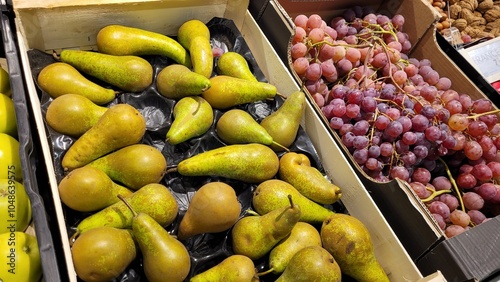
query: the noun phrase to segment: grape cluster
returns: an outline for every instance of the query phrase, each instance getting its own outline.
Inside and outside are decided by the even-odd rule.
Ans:
[[[396,178],[406,181],[420,199],[425,203],[447,236],[451,237],[485,221],[499,213],[500,187],[495,181],[500,178],[500,125],[498,121],[497,111],[489,100],[485,98],[474,100],[469,95],[455,91],[449,78],[442,76],[433,68],[430,60],[410,57],[409,52],[412,47],[408,34],[403,31],[405,18],[401,15],[386,16],[357,5],[327,22],[317,14],[295,16],[294,21],[296,27],[290,50],[293,69],[329,123],[360,168],[369,177],[379,182],[387,182]]]

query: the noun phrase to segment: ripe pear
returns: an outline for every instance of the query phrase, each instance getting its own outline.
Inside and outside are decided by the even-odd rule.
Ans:
[[[114,99],[116,95],[114,90],[103,87],[91,81],[80,73],[77,69],[69,64],[62,62],[57,62],[47,65],[42,69],[37,77],[37,81],[40,88],[47,93],[50,97],[55,98],[69,93],[82,95],[98,105],[102,105],[110,102]]]
[[[207,26],[199,20],[194,19],[184,22],[178,29],[177,39],[180,44],[189,51],[194,72],[202,75],[209,79],[212,76],[213,64],[213,54],[210,42],[210,32]]]
[[[180,223],[177,236],[179,240],[183,240],[198,234],[207,233],[215,233],[225,231],[232,227],[239,217],[241,212],[241,207],[234,189],[228,184],[221,182],[209,182],[198,189],[195,193],[189,204],[188,208]]]
[[[306,103],[305,93],[301,91],[296,91],[290,95],[278,109],[263,119],[260,123],[273,138],[276,143],[288,148],[295,141],[303,114],[304,114]],[[271,145],[271,148],[277,151],[283,151],[282,147]]]
[[[195,72],[183,65],[177,64],[171,64],[162,69],[158,74],[156,80],[156,84],[158,92],[165,97],[171,99],[180,99],[189,96],[199,95],[204,91],[210,88],[211,84],[210,80],[204,76]]]
[[[322,246],[320,235],[318,230],[310,224],[305,222],[297,222],[289,235],[282,239],[271,251],[269,255],[269,267],[273,273],[282,273],[294,255],[303,248],[311,246]]]
[[[113,180],[131,189],[136,190],[150,183],[159,183],[165,174],[167,166],[167,161],[161,152],[153,146],[145,144],[134,144],[122,148],[99,158],[86,165],[100,170],[107,174]]]
[[[101,116],[106,112],[108,108],[96,104],[89,99],[82,95],[76,94],[65,94],[54,99],[49,105],[46,112],[46,121],[49,126],[57,132],[63,134],[76,138],[80,137],[82,135],[98,122]]]
[[[292,185],[282,180],[276,179],[270,179],[259,184],[253,194],[252,203],[255,210],[262,215],[278,208],[286,206],[288,203],[288,195],[292,195],[294,201],[301,209],[301,214],[300,221],[311,223],[311,224],[320,223],[326,218],[334,212],[300,194]]]
[[[191,60],[189,54],[186,49],[175,40],[168,36],[148,30],[121,25],[114,24],[103,27],[98,33],[96,39],[97,49],[102,53],[114,55],[134,55],[138,56],[147,55],[161,55],[172,59],[176,62],[190,68],[191,66]]]
[[[237,144],[258,143],[268,145],[275,144],[272,137],[267,132],[248,112],[240,109],[232,109],[223,113],[217,122],[216,126],[217,134],[226,144]]]
[[[256,269],[254,263],[251,259],[246,256],[242,255],[233,254],[226,258],[221,262],[205,271],[194,276],[190,278],[190,282],[224,281],[227,282],[256,282],[260,281],[258,277]]]
[[[275,152],[265,145],[255,143],[245,144],[229,145],[206,151],[181,161],[175,170],[182,175],[187,176],[216,176],[225,177],[250,183],[258,183],[273,178],[277,173],[279,166],[279,160]]]
[[[309,281],[340,282],[342,277],[341,269],[331,254],[320,246],[309,246],[298,251],[292,258],[284,271],[276,281],[277,282]]]
[[[97,52],[80,50],[64,49],[60,54],[61,61],[69,64],[81,71],[98,79],[128,92],[139,92],[150,86],[153,80],[153,69],[150,63],[141,57],[131,55],[125,56],[110,55]]]
[[[145,213],[135,211],[133,207],[129,204],[125,198],[120,197],[133,214],[132,225],[132,231],[135,239],[138,244],[143,256],[143,267],[147,280],[151,282],[170,281],[174,282],[179,281],[183,281],[189,273],[191,264],[190,255],[184,245],[179,240],[172,236],[153,218],[149,215]]]
[[[1,67],[0,68],[0,93],[4,94],[9,97],[12,97],[11,85],[9,71],[8,73],[7,68],[4,68],[3,66]]]
[[[62,202],[70,208],[77,211],[84,212],[90,212],[102,209],[119,201],[117,195],[129,196],[133,192],[127,188],[115,183],[103,172],[95,168],[87,166],[78,168],[68,173],[60,182],[58,186],[59,194]]]
[[[330,182],[317,168],[311,166],[309,158],[304,154],[293,152],[289,152],[282,155],[280,159],[280,167],[278,172],[280,179],[289,183],[299,191],[303,195],[312,200],[321,204],[332,204],[340,199],[341,195],[341,191],[339,187]]]
[[[108,153],[132,144],[138,143],[142,138],[146,129],[146,123],[145,119],[139,111],[132,106],[127,104],[117,104],[110,107],[101,117],[96,124],[76,140],[68,149],[62,159],[62,165],[65,170],[71,170],[83,166]]]
[[[166,141],[171,144],[174,145],[184,142],[192,138],[201,136],[209,130],[213,122],[214,118],[213,109],[207,101],[201,97],[197,96],[188,96],[190,97],[185,97],[176,102],[173,111],[173,115],[174,119],[166,135]]]
[[[213,108],[223,110],[234,106],[258,101],[275,97],[277,93],[277,88],[273,85],[269,83],[256,81],[257,82],[225,75],[218,75],[210,78],[211,83],[211,87],[201,94],[212,106]]]
[[[362,222],[356,218],[352,216],[344,214],[332,214],[323,221],[320,232],[323,247],[330,252],[338,263],[343,273],[359,281],[389,281],[388,277],[374,255],[373,244],[369,232]]]
[[[258,81],[256,77],[253,74],[249,67],[247,60],[240,54],[236,52],[230,51],[221,55],[217,61],[217,70],[218,74],[222,75],[226,75],[230,76],[244,79],[252,81]]]
[[[176,217],[178,212],[178,203],[168,188],[161,184],[153,183],[141,188],[125,198],[130,205],[138,212],[145,213],[149,215],[162,226],[166,226],[172,223]],[[130,228],[132,225],[133,214],[123,201],[119,201],[83,219],[77,226],[75,236],[83,233],[100,226],[107,226],[119,228]]]
[[[79,278],[86,282],[97,281],[109,281],[119,276],[136,257],[137,252],[134,240],[130,231],[128,230],[104,226],[89,231],[79,236],[72,245],[71,250],[75,271]]]
[[[252,260],[256,260],[268,254],[279,241],[288,235],[299,220],[301,215],[301,210],[298,205],[293,202],[293,196],[288,195],[288,205],[280,207],[263,215],[254,215],[243,217],[233,226],[232,233],[232,246],[234,253],[247,256]]]

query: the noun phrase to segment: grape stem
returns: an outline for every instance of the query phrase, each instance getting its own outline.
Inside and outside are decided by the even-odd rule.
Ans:
[[[442,194],[449,193],[453,192],[450,190],[442,190],[436,191],[436,190],[426,186],[426,188],[427,190],[432,192],[432,194],[428,197],[424,199],[421,199],[422,202],[425,203],[430,201],[436,197]]]
[[[450,170],[448,166],[445,161],[441,158],[439,158],[440,162],[444,165],[445,169],[451,184],[459,200],[461,208],[461,210],[465,212],[465,209],[463,201],[462,196],[454,178],[452,175]]]
[[[465,117],[469,119],[473,119],[475,120],[479,117],[486,115],[498,113],[500,112],[500,109],[496,109],[496,110],[489,111],[487,112],[479,113],[469,116]]]

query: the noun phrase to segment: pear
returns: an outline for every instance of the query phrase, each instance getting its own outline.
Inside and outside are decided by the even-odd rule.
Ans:
[[[134,237],[138,244],[143,256],[143,267],[147,280],[151,282],[164,281],[183,281],[189,274],[191,263],[190,255],[185,247],[179,240],[172,236],[153,218],[145,213],[135,211],[133,207],[129,204],[125,198],[120,197],[133,214],[132,225],[132,230]]]
[[[304,114],[306,103],[305,93],[301,91],[296,91],[290,95],[278,109],[263,119],[260,123],[273,138],[276,143],[288,148],[295,141],[303,114]],[[283,147],[272,145],[270,147],[277,151],[283,151]]]
[[[260,281],[258,277],[256,269],[254,263],[251,259],[246,256],[242,255],[233,254],[226,258],[221,262],[205,271],[194,276],[190,278],[189,282],[206,282],[210,281],[214,282],[218,281],[233,282],[256,282]]]
[[[236,52],[230,51],[226,52],[220,56],[217,62],[217,70],[218,74],[222,75],[226,75],[230,76],[244,79],[252,81],[258,81],[256,77],[253,74],[249,67],[247,60],[240,54]]]
[[[119,201],[117,195],[129,196],[133,192],[125,187],[124,187],[113,182],[104,172],[92,167],[85,166],[76,169],[67,174],[60,182],[58,186],[59,194],[62,202],[70,208],[77,211],[84,212],[90,212],[102,209]]]
[[[268,145],[275,144],[272,137],[267,132],[248,112],[240,109],[232,109],[224,112],[217,122],[216,126],[217,134],[226,144],[237,144],[258,143]],[[281,145],[277,144],[275,145],[279,146]],[[287,150],[289,149],[285,148],[283,149]]]
[[[146,123],[145,119],[139,111],[130,105],[126,104],[117,104],[110,107],[101,117],[96,124],[76,140],[68,149],[62,159],[62,165],[65,170],[71,170],[85,165],[110,152],[138,142],[142,139],[146,129]]]
[[[63,134],[76,138],[78,138],[95,125],[102,115],[107,111],[108,107],[99,106],[83,95],[75,94],[65,94],[54,99],[49,105],[46,112],[46,121],[49,126],[57,132]]]
[[[244,79],[223,75],[218,75],[210,78],[211,83],[211,87],[201,94],[212,106],[213,108],[223,110],[234,106],[258,101],[275,97],[277,93],[277,88],[273,85],[269,83],[256,81],[251,81]]]
[[[168,188],[161,184],[153,183],[141,188],[125,198],[132,207],[138,212],[145,213],[149,215],[162,226],[166,226],[172,223],[176,217],[178,212],[178,203]],[[132,225],[133,214],[123,201],[119,201],[83,219],[77,226],[75,236],[101,226],[107,226],[119,228],[130,228]]]
[[[280,282],[307,281],[336,282],[340,282],[342,277],[341,269],[338,264],[330,253],[320,246],[309,246],[300,250],[293,256],[285,270],[275,281]]]
[[[330,182],[317,168],[311,166],[309,158],[304,154],[292,152],[289,152],[282,155],[280,159],[280,167],[278,172],[280,179],[289,183],[303,195],[312,200],[321,204],[332,204],[340,199],[341,195],[341,191],[339,187]]]
[[[37,77],[38,86],[52,98],[56,98],[62,95],[71,93],[81,95],[89,99],[96,104],[101,105],[111,102],[116,96],[115,91],[111,89],[105,88],[91,81],[84,76],[75,68],[69,64],[62,62],[57,62],[47,65],[42,69]]]
[[[101,157],[93,161],[86,165],[100,170],[104,172],[113,180],[131,189],[136,190],[150,183],[159,183],[163,177],[166,171],[167,165],[166,159],[160,151],[151,145],[143,144],[134,144],[122,148]]]
[[[168,36],[152,31],[117,24],[113,24],[103,27],[98,33],[96,39],[97,49],[102,53],[114,55],[134,55],[138,56],[145,55],[161,55],[173,59],[174,61],[187,67],[191,67],[191,60],[189,54],[186,49],[175,40]]]
[[[322,246],[320,235],[318,230],[310,224],[305,222],[297,222],[289,235],[282,239],[271,251],[269,255],[269,267],[273,273],[282,273],[294,255],[303,248],[311,246]]]
[[[255,215],[243,217],[233,226],[232,233],[232,246],[234,253],[247,256],[252,260],[256,260],[268,254],[279,241],[287,236],[291,231],[300,218],[301,210],[298,205],[293,202],[293,196],[288,195],[288,205],[284,207],[280,207],[263,215]]]
[[[368,281],[389,281],[388,277],[379,263],[374,254],[374,249],[369,232],[362,222],[356,218],[352,216],[344,214],[332,214],[324,220],[321,227],[320,234],[322,240],[322,244],[325,249],[332,254],[342,270],[342,273],[347,275],[361,282]]]
[[[179,240],[183,240],[198,234],[207,233],[215,233],[225,231],[232,227],[239,217],[241,212],[241,206],[234,190],[230,185],[222,182],[209,182],[198,189],[191,200],[185,214],[180,223],[177,236]]]
[[[199,95],[211,86],[210,80],[204,76],[193,71],[183,65],[177,64],[171,64],[162,69],[158,74],[156,80],[156,84],[158,92],[165,97],[171,99],[180,99],[189,96]]]
[[[300,194],[292,185],[284,181],[277,179],[270,179],[259,184],[253,194],[252,203],[255,210],[262,215],[278,208],[286,206],[288,202],[287,197],[292,194],[294,201],[301,209],[301,216],[300,221],[311,223],[311,224],[320,223],[326,218],[334,212]]]
[[[187,176],[216,176],[225,177],[250,183],[258,183],[273,178],[277,173],[279,166],[279,160],[275,152],[265,145],[254,143],[249,144],[235,145],[229,145],[209,150],[188,158],[180,162],[175,170],[182,175]]]
[[[60,52],[60,60],[71,65],[80,71],[128,92],[138,92],[142,91],[152,84],[153,76],[153,69],[150,63],[141,57],[131,55],[125,56],[110,55],[97,52],[80,50],[65,49]]]
[[[92,282],[103,281],[109,281],[119,276],[136,257],[137,252],[134,240],[129,230],[103,226],[80,235],[73,243],[71,249],[71,253],[76,274],[84,281]]]
[[[199,20],[195,19],[184,22],[178,29],[177,39],[180,44],[190,52],[192,66],[194,72],[202,75],[209,79],[212,75],[213,65],[213,54],[210,42],[210,32],[207,26]]]
[[[173,111],[174,120],[171,125],[166,135],[166,141],[172,145],[176,145],[192,138],[201,136],[209,130],[213,122],[214,117],[213,110],[209,103],[201,97],[197,96],[191,96],[189,97],[185,97],[176,102]]]

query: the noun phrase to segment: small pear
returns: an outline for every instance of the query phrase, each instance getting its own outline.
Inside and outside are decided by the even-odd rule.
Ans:
[[[85,166],[76,169],[67,174],[60,182],[58,186],[59,194],[62,202],[70,208],[77,211],[84,212],[90,212],[100,210],[119,201],[117,195],[129,196],[133,192],[125,187],[124,187],[113,182],[104,172],[92,167]]]
[[[375,281],[388,282],[389,279],[381,266],[375,256],[373,245],[369,232],[362,222],[355,217],[345,214],[332,214],[326,218],[322,224],[320,232],[323,247],[332,254],[342,270],[342,273],[362,282]]]
[[[210,32],[207,26],[199,20],[193,19],[185,22],[179,27],[177,39],[180,44],[189,51],[194,72],[202,75],[209,79],[212,76],[213,64],[213,54],[210,39]]]
[[[173,115],[174,119],[166,135],[166,141],[172,145],[176,145],[186,141],[192,138],[201,136],[209,130],[213,122],[214,116],[212,107],[206,100],[198,96],[188,96],[190,97],[185,97],[176,102],[173,111]]]
[[[128,92],[138,92],[142,91],[152,84],[153,78],[153,69],[150,63],[141,57],[135,56],[122,56],[110,55],[97,52],[80,50],[64,49],[60,54],[61,61],[69,64],[79,70],[100,80],[110,84]]]
[[[160,151],[151,145],[143,144],[134,144],[122,148],[99,158],[86,165],[100,170],[107,174],[113,180],[131,189],[136,190],[150,183],[159,183],[163,177],[166,171],[167,165],[166,159]]]
[[[291,194],[287,198],[289,202],[287,206],[280,207],[263,215],[254,215],[243,217],[233,226],[232,233],[232,247],[235,254],[245,255],[254,260],[261,258],[270,252],[275,245],[289,234],[300,218],[301,210],[298,205],[293,202]]]
[[[232,282],[256,282],[260,281],[258,277],[256,269],[253,261],[249,258],[247,256],[234,254],[226,258],[221,262],[205,271],[194,276],[190,278],[189,282],[215,282],[219,281]]]
[[[212,106],[213,108],[223,110],[234,106],[258,101],[275,97],[277,93],[277,88],[273,85],[269,83],[256,81],[257,82],[225,75],[218,75],[210,78],[211,83],[211,87],[201,94]]]
[[[48,94],[51,98],[56,98],[62,95],[72,93],[81,95],[89,99],[96,104],[101,105],[111,102],[116,96],[115,91],[111,89],[105,88],[91,81],[85,77],[75,68],[69,64],[62,62],[56,62],[48,65],[42,69],[37,77],[37,81],[40,88]]]
[[[289,152],[282,155],[280,159],[280,167],[278,172],[280,179],[289,183],[299,191],[303,195],[312,200],[321,204],[332,204],[340,199],[341,195],[341,191],[339,187],[330,182],[317,168],[311,166],[309,158],[304,154]]]
[[[180,99],[189,96],[199,95],[211,86],[211,81],[206,77],[191,70],[184,65],[176,64],[171,64],[162,69],[158,74],[156,80],[156,84],[158,92],[165,97],[171,99]]]
[[[265,214],[278,208],[287,206],[288,202],[287,201],[288,195],[292,195],[294,201],[301,209],[301,214],[300,221],[311,223],[311,224],[320,223],[326,218],[334,212],[317,203],[312,201],[298,192],[293,186],[286,182],[278,179],[270,179],[259,184],[255,190],[253,195],[252,202],[254,209],[260,214]]]
[[[337,282],[342,281],[342,276],[341,269],[331,254],[320,246],[309,246],[300,250],[293,256],[285,270],[275,282],[312,281]]]
[[[230,51],[226,52],[220,56],[217,62],[217,71],[219,75],[226,75],[230,76],[244,79],[252,81],[258,81],[256,77],[253,74],[249,67],[247,60],[240,54],[236,52]]]
[[[278,109],[263,119],[260,123],[273,138],[275,142],[287,148],[291,146],[296,138],[302,117],[304,113],[306,104],[306,100],[304,92],[300,91],[296,91],[290,95]],[[278,146],[273,145],[270,147],[277,151],[283,151],[283,148]]]
[[[82,135],[98,122],[101,116],[106,112],[108,108],[96,104],[89,99],[82,95],[76,94],[65,94],[54,99],[48,106],[46,114],[46,121],[49,126],[57,132],[63,134],[76,138],[80,137]]]

